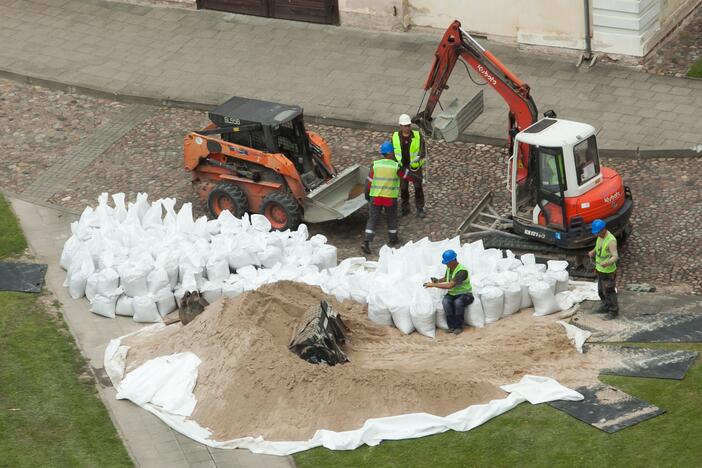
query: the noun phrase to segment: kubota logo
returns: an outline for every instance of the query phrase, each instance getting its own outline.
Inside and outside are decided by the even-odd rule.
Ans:
[[[621,192],[617,191],[617,192],[609,196],[604,198],[605,203],[611,203],[609,204],[616,202],[617,199],[621,197]]]
[[[524,233],[527,235],[538,238],[545,238],[545,233],[541,232],[533,231],[534,230],[525,229]]]

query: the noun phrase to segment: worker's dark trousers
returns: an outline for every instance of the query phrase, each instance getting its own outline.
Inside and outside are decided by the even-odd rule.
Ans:
[[[365,240],[371,242],[374,236],[376,227],[379,221],[383,209],[385,210],[389,241],[396,240],[398,231],[398,211],[397,200],[390,206],[377,206],[372,204],[372,201],[369,205],[369,216],[365,230]]]
[[[449,329],[461,329],[463,328],[465,308],[473,302],[474,298],[472,294],[461,294],[454,296],[447,294],[442,301],[443,308],[446,315],[446,318]]]
[[[598,294],[602,302],[608,313],[615,315],[618,314],[618,303],[616,289],[616,271],[612,273],[604,273],[597,271],[598,285]]]
[[[412,177],[409,180],[401,179],[400,184],[400,188],[403,211],[409,211],[409,185],[411,182],[414,186],[415,204],[417,209],[423,209],[425,202],[423,188],[423,178],[422,169],[420,168],[419,170],[410,172]]]

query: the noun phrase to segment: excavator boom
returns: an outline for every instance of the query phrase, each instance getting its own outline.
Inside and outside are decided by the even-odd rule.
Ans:
[[[486,50],[468,33],[462,29],[459,21],[454,21],[447,29],[436,51],[424,89],[430,93],[424,109],[415,116],[414,121],[427,132],[431,133],[433,114],[443,92],[447,87],[447,83],[457,62],[462,61],[478,73],[497,93],[501,95],[509,107],[508,118],[508,132],[509,150],[511,154],[514,136],[537,121],[538,117],[537,107],[530,94],[530,87],[515,75],[490,52]],[[520,151],[521,167],[529,168],[529,150],[524,147],[524,151]]]

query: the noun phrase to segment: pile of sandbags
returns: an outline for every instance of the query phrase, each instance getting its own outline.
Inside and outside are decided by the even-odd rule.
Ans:
[[[156,322],[176,308],[180,299],[188,291],[199,291],[210,303],[223,295],[234,296],[244,291],[255,289],[264,284],[284,279],[299,280],[311,276],[315,281],[320,270],[337,266],[336,247],[327,244],[324,236],[318,235],[311,238],[304,223],[296,231],[272,232],[270,222],[262,215],[246,215],[239,220],[225,210],[215,221],[203,217],[193,220],[191,203],[184,203],[179,211],[175,212],[176,199],[161,199],[149,204],[147,194],[138,194],[135,202],[126,204],[124,194],[112,195],[113,207],[108,202],[108,194],[104,193],[99,197],[97,208],[86,207],[78,221],[71,224],[72,235],[64,245],[59,264],[68,272],[64,284],[73,298],[87,297],[91,304],[91,312],[113,318],[117,315],[131,316],[136,322]]]
[[[271,231],[270,221],[260,215],[245,215],[240,220],[224,210],[215,221],[202,217],[193,220],[191,203],[186,203],[176,212],[174,199],[161,199],[149,204],[147,195],[139,193],[134,203],[125,204],[124,194],[112,195],[114,206],[108,205],[108,194],[101,194],[96,209],[86,208],[78,221],[71,225],[72,235],[64,245],[60,265],[68,271],[65,284],[73,298],[87,297],[94,313],[108,317],[117,315],[132,316],[137,322],[156,322],[175,309],[186,292],[198,291],[209,303],[224,295],[231,297],[275,281],[290,280],[318,286],[341,301],[348,299],[368,304],[368,317],[376,323],[395,326],[406,334],[415,332],[434,338],[436,327],[447,328],[442,305],[445,290],[422,288],[432,277],[443,278],[446,269],[440,262],[443,251],[450,249],[457,251],[459,261],[469,270],[475,300],[465,311],[465,321],[469,326],[482,327],[525,308],[534,307],[534,315],[546,315],[562,309],[556,295],[568,289],[567,262],[550,261],[546,264],[537,264],[532,253],[516,258],[511,252],[484,248],[482,241],[462,245],[458,237],[434,242],[424,238],[397,248],[381,247],[378,262],[367,261],[364,257],[347,258],[337,265],[337,250],[321,235],[310,236],[304,223],[295,231]],[[572,304],[571,296],[560,304]]]

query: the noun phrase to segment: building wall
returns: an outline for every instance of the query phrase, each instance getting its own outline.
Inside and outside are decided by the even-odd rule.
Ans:
[[[340,19],[343,25],[385,30],[405,30],[409,28],[443,30],[455,19],[460,20],[466,30],[484,34],[491,38],[530,45],[556,47],[579,50],[585,48],[584,0],[339,0]],[[701,0],[590,0],[592,44],[593,51],[641,57],[684,18]]]

